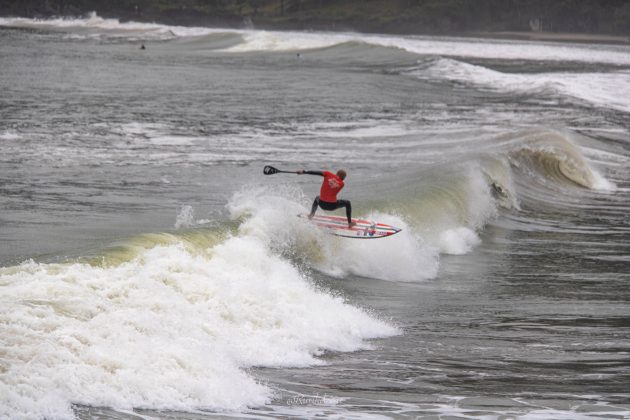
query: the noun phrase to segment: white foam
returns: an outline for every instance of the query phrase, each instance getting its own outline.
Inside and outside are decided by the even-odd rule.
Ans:
[[[290,51],[330,47],[349,42],[355,42],[401,49],[417,54],[456,57],[493,58],[541,61],[567,61],[601,63],[624,65],[630,64],[630,59],[627,48],[617,46],[549,43],[518,41],[490,40],[470,38],[457,38],[418,36],[371,35],[352,33],[319,33],[256,31],[248,31],[242,44],[230,48],[226,51]]]
[[[452,255],[462,255],[471,251],[474,246],[479,245],[481,241],[477,234],[472,230],[466,227],[461,226],[456,228],[446,230],[440,233],[439,240],[440,251]]]
[[[457,38],[418,36],[371,35],[352,33],[322,33],[255,31],[245,31],[244,42],[225,50],[230,52],[259,51],[291,51],[331,47],[349,42],[355,42],[401,49],[417,54],[456,57],[495,58],[506,59],[590,62],[624,65],[630,64],[630,59],[627,48],[617,46],[549,43],[521,41],[490,40],[471,38]]]
[[[244,369],[253,366],[305,366],[322,363],[316,356],[323,350],[350,351],[371,347],[364,339],[397,334],[397,329],[336,297],[314,288],[299,270],[285,259],[273,254],[264,240],[245,234],[227,240],[205,252],[189,253],[183,245],[158,246],[119,266],[103,268],[82,264],[39,264],[31,262],[19,266],[0,269],[0,282],[3,292],[0,308],[1,399],[0,418],[72,418],[71,403],[111,407],[122,410],[141,407],[190,411],[195,409],[238,410],[269,403],[273,391]]]
[[[342,240],[331,249],[327,261],[319,265],[323,269],[336,272],[340,275],[352,274],[367,277],[394,281],[409,282],[420,281],[436,277],[439,265],[439,257],[437,249],[425,243],[419,235],[413,233],[412,229],[399,217],[376,212],[367,216],[368,219],[385,223],[402,228],[402,232],[382,240]]]
[[[21,136],[15,132],[13,131],[6,131],[2,133],[0,133],[0,140],[5,140],[9,141],[21,139]]]
[[[384,280],[409,282],[425,280],[436,276],[438,267],[438,254],[435,248],[427,244],[399,217],[387,214],[375,213],[366,217],[401,227],[403,231],[391,237],[371,240],[342,239],[325,233],[296,215],[307,213],[310,200],[304,197],[301,191],[293,190],[289,187],[273,190],[261,187],[243,190],[233,196],[229,206],[232,216],[236,218],[247,215],[247,219],[241,226],[241,232],[265,239],[284,252],[298,253],[309,262],[311,266],[330,275],[341,277],[351,274]],[[356,217],[364,217],[361,215],[352,215]]]
[[[408,51],[424,55],[435,55],[449,57],[495,58],[504,59],[538,61],[566,61],[617,64],[622,65],[630,64],[629,48],[625,47],[602,45],[575,44],[565,43],[550,43],[523,41],[471,38],[421,37],[409,36],[411,37],[368,37],[369,41],[376,44],[401,48]]]
[[[429,69],[427,73],[423,71],[414,73],[421,77],[435,77],[483,86],[495,90],[524,93],[552,92],[582,100],[597,106],[615,109],[626,112],[630,112],[630,73],[626,71],[616,71],[604,73],[569,73],[565,72],[529,74],[505,73],[451,59],[439,59]]]
[[[622,155],[592,148],[581,146],[581,149],[588,158],[589,161],[598,164],[604,164],[610,167],[627,167],[629,159]],[[592,188],[602,191],[618,191],[617,185],[613,182],[607,179],[597,170],[591,169],[593,181]]]
[[[591,187],[592,188],[599,191],[609,192],[613,192],[617,190],[617,185],[613,182],[608,180],[596,170],[591,170],[592,176],[593,181]]]
[[[286,32],[249,30],[243,32],[244,42],[226,49],[225,51],[234,52],[271,51],[277,52],[290,51],[296,51],[329,47],[353,40],[353,37],[345,34],[325,33]]]

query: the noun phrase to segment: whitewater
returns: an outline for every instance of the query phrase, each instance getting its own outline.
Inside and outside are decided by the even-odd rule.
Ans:
[[[630,174],[630,47],[622,45],[580,44],[468,38],[311,32],[287,32],[175,26],[104,19],[94,13],[83,18],[29,19],[0,16],[0,419],[166,418],[409,418],[622,419],[630,417],[630,321],[628,317]],[[403,228],[396,236],[367,241],[333,237],[295,216],[309,211],[321,178],[288,174],[262,175],[267,163],[283,169],[348,170],[342,197],[352,200],[354,214]]]

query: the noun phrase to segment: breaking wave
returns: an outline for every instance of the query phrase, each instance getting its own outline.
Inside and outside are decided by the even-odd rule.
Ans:
[[[537,174],[539,178],[559,184],[571,183],[589,189],[604,191],[613,191],[616,187],[613,183],[607,180],[595,169],[589,164],[580,150],[570,139],[567,135],[557,132],[542,130],[535,130],[520,134],[514,138],[519,146],[514,148],[509,155],[513,165],[521,169],[528,174]]]
[[[314,285],[308,275],[288,259],[276,253],[259,230],[255,229],[255,219],[242,225],[236,235],[210,230],[180,236],[169,234],[146,235],[109,251],[99,260],[53,264],[30,262],[0,270],[3,300],[0,311],[0,332],[3,338],[0,390],[4,400],[0,418],[72,418],[72,404],[110,407],[123,410],[130,408],[240,410],[269,402],[275,392],[246,369],[253,366],[306,366],[323,363],[317,356],[326,351],[353,351],[372,347],[368,339],[399,334],[398,329],[364,310],[348,304],[344,299]]]
[[[3,297],[0,312],[0,333],[3,337],[0,391],[5,401],[0,416],[48,418],[72,417],[72,404],[119,408],[239,410],[266,404],[274,398],[274,391],[247,369],[254,366],[307,366],[324,363],[318,356],[325,351],[348,352],[372,347],[371,339],[399,334],[401,330],[365,309],[358,308],[332,292],[317,286],[314,271],[342,279],[348,275],[406,282],[426,281],[437,276],[441,254],[461,255],[472,251],[481,241],[481,231],[504,211],[518,211],[522,186],[550,183],[558,187],[542,198],[552,200],[558,189],[568,195],[575,188],[605,189],[614,187],[595,171],[567,135],[540,129],[495,139],[503,151],[454,166],[437,165],[408,176],[378,181],[384,199],[357,209],[359,213],[403,228],[403,232],[385,240],[355,241],[329,236],[295,215],[306,212],[310,201],[299,188],[285,185],[249,186],[235,193],[227,204],[228,220],[195,220],[193,207],[183,206],[177,215],[175,232],[141,235],[116,244],[97,255],[63,263],[30,262],[0,269]]]

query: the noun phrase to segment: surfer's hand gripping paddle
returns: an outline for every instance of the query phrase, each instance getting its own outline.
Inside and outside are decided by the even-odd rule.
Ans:
[[[274,167],[268,165],[264,167],[263,171],[264,175],[272,175],[278,173],[289,173],[298,174],[301,172],[299,171],[289,171],[279,170]]]

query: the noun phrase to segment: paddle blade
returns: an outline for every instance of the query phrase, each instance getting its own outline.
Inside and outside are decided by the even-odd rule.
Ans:
[[[265,166],[263,170],[264,175],[270,175],[278,173],[278,170],[275,168],[271,166]]]

